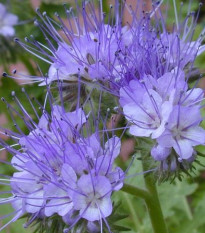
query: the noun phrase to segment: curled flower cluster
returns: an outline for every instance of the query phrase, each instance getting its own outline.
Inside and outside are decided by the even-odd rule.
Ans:
[[[12,138],[18,138],[19,151],[11,146],[6,146],[7,150],[14,155],[10,164],[17,170],[10,179],[12,196],[0,203],[6,203],[10,202],[15,210],[16,216],[11,220],[13,221],[25,214],[30,214],[30,219],[25,226],[30,225],[34,220],[46,218],[58,214],[69,228],[64,231],[68,232],[81,220],[87,221],[88,228],[92,221],[100,229],[103,221],[108,225],[106,219],[112,212],[112,205],[111,196],[113,191],[118,190],[123,186],[124,172],[118,167],[114,167],[114,161],[119,154],[121,145],[119,137],[114,136],[106,140],[103,138],[103,146],[101,146],[100,133],[96,130],[93,134],[84,136],[82,132],[88,127],[88,120],[83,110],[79,107],[76,111],[70,112],[66,112],[63,106],[52,105],[51,115],[44,110],[37,125],[25,112],[24,119],[30,131],[29,135],[15,135],[10,132],[6,133]]]

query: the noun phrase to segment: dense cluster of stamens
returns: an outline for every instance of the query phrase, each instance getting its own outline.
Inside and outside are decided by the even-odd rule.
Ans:
[[[156,144],[151,151],[151,155],[156,161],[160,161],[160,170],[165,171],[172,172],[179,169],[186,170],[195,159],[196,154],[193,148],[194,146],[204,144],[205,140],[205,132],[199,125],[203,119],[201,115],[201,110],[204,97],[204,91],[197,87],[198,81],[190,89],[189,86],[194,70],[194,63],[197,57],[204,52],[205,47],[202,44],[204,37],[204,29],[201,33],[199,37],[196,41],[192,41],[193,36],[199,12],[195,15],[193,12],[187,14],[186,19],[181,22],[177,17],[177,23],[172,32],[167,31],[164,20],[157,27],[159,32],[153,31],[154,39],[152,36],[152,46],[148,46],[150,36],[143,37],[142,44],[142,50],[149,50],[149,56],[153,61],[141,64],[137,59],[139,50],[131,49],[129,54],[134,54],[135,58],[132,61],[132,68],[127,66],[126,73],[129,78],[128,84],[122,85],[119,81],[120,95],[120,105],[123,109],[123,113],[130,124],[130,134],[139,137],[149,137],[154,140]],[[135,74],[132,70],[136,67],[135,63],[149,66],[142,71]],[[149,30],[144,23],[144,31],[145,35],[150,35],[150,28]],[[123,73],[119,80],[123,79]],[[154,60],[154,67],[152,66]]]
[[[11,197],[1,199],[0,204],[11,203],[16,212],[12,213],[16,216],[10,221],[14,221],[25,214],[30,214],[30,219],[25,226],[29,225],[35,220],[41,218],[47,218],[54,215],[61,216],[63,221],[68,225],[64,232],[69,232],[80,220],[85,219],[89,227],[89,222],[93,222],[100,229],[104,224],[108,225],[106,219],[112,212],[112,206],[111,195],[113,191],[118,190],[123,186],[124,172],[118,167],[114,167],[114,161],[119,154],[121,145],[120,138],[113,136],[109,138],[104,125],[104,130],[100,133],[97,124],[91,127],[90,122],[92,114],[86,116],[83,108],[78,108],[72,112],[67,112],[63,105],[50,105],[51,113],[49,114],[42,105],[40,117],[31,100],[23,88],[23,90],[37,117],[37,124],[31,117],[21,104],[13,91],[12,95],[20,109],[16,110],[3,99],[6,103],[11,115],[18,133],[14,133],[10,131],[1,131],[1,133],[6,135],[16,142],[11,146],[2,140],[1,143],[4,148],[13,155],[11,165],[16,171],[10,179]],[[25,135],[20,128],[14,118],[16,113],[24,122],[29,130],[29,134]],[[94,128],[93,133],[91,128]]]

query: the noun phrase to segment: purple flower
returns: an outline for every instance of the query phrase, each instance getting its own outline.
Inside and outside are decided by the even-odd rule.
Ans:
[[[189,159],[193,154],[193,146],[199,145],[205,143],[205,130],[202,129],[199,125],[199,124],[202,120],[200,112],[200,110],[197,106],[193,107],[185,107],[177,105],[178,106],[175,106],[170,116],[166,126],[166,130],[164,132],[157,140],[160,145],[164,147],[169,148],[173,147],[174,149],[181,159]]]
[[[197,41],[190,41],[190,38],[186,37],[182,35],[182,39],[180,33],[174,32],[170,34],[166,32],[162,34],[160,39],[161,39],[160,43],[162,43],[164,48],[165,48],[164,58],[169,62],[171,66],[174,66],[179,65],[180,68],[184,68],[188,63],[192,63],[195,61],[196,57],[203,53],[205,50],[205,46],[200,44],[202,44],[202,39],[200,35]]]
[[[142,12],[141,6],[137,4],[135,12],[131,11],[126,2],[121,3],[117,0],[115,0],[115,7],[111,6],[108,15],[107,21],[102,8],[102,0],[99,0],[99,13],[96,13],[95,7],[93,1],[82,1],[82,6],[76,6],[77,10],[77,17],[82,17],[82,22],[78,20],[72,9],[66,9],[67,23],[56,13],[59,22],[54,22],[45,12],[42,14],[37,10],[40,20],[35,22],[46,38],[47,44],[43,44],[32,37],[26,39],[26,44],[18,40],[15,40],[29,52],[51,65],[50,66],[47,77],[30,77],[30,79],[43,85],[60,80],[66,82],[74,83],[80,80],[83,84],[87,84],[93,86],[92,82],[101,86],[115,95],[119,96],[119,89],[129,85],[130,80],[144,80],[144,76],[150,76],[156,80],[174,71],[179,72],[186,67],[192,68],[190,63],[194,63],[196,57],[200,55],[205,49],[202,44],[204,37],[203,30],[197,40],[192,41],[195,28],[194,23],[190,25],[189,20],[196,22],[195,15],[191,13],[183,20],[179,20],[176,14],[176,20],[177,24],[171,32],[165,27],[166,21],[160,8],[162,1],[157,1],[153,6],[153,11],[147,12]],[[123,20],[127,13],[131,18],[131,23],[124,25]]]
[[[40,180],[43,174],[40,170],[40,169],[31,162],[27,162],[26,167],[26,169],[30,169],[28,170],[34,169],[31,173],[26,171],[18,172],[14,173],[13,177],[11,180],[11,185],[13,193],[17,199],[21,199],[21,206],[22,212],[33,213],[39,212],[44,205],[44,200],[43,195],[44,195],[42,182],[41,184]]]
[[[1,198],[1,203],[11,203],[17,214],[12,221],[14,221],[25,213],[31,217],[27,224],[28,225],[36,219],[39,219],[57,215],[68,225],[68,229],[71,229],[82,219],[86,220],[89,226],[89,222],[94,222],[100,227],[103,220],[107,223],[106,218],[111,214],[113,209],[111,197],[113,192],[122,188],[124,177],[124,172],[118,167],[114,167],[114,162],[120,152],[121,143],[119,138],[114,135],[106,140],[107,134],[105,129],[103,134],[100,132],[97,125],[93,125],[94,134],[90,129],[89,119],[85,116],[85,112],[79,108],[72,112],[67,112],[63,106],[55,105],[51,105],[51,111],[50,115],[44,108],[42,111],[42,116],[38,118],[38,123],[35,123],[25,111],[25,123],[30,129],[29,135],[24,135],[17,125],[20,134],[9,131],[10,138],[16,138],[19,151],[1,141],[1,143],[13,156],[11,165],[17,170],[10,179],[12,196],[7,200]]]
[[[1,131],[15,141],[15,145],[9,145],[1,139],[0,144],[13,155],[11,165],[16,171],[10,179],[11,195],[8,199],[2,199],[0,203],[12,203],[15,215],[11,222],[16,220],[25,213],[30,219],[26,225],[30,225],[33,221],[57,216],[67,225],[63,232],[69,232],[81,222],[87,224],[87,228],[103,232],[102,227],[105,223],[111,233],[107,219],[112,213],[113,209],[112,196],[113,192],[122,189],[125,175],[121,168],[115,165],[115,161],[120,153],[121,145],[121,139],[114,135],[114,131],[110,133],[106,130],[107,113],[105,122],[100,113],[101,103],[92,102],[92,91],[96,83],[118,98],[121,108],[118,108],[124,115],[127,120],[130,134],[137,137],[150,137],[154,145],[150,152],[154,160],[160,162],[160,170],[173,172],[180,167],[187,169],[195,159],[196,155],[194,147],[205,143],[205,132],[200,126],[202,119],[200,110],[204,95],[203,90],[195,86],[189,87],[190,75],[195,58],[205,50],[202,44],[204,36],[202,35],[196,41],[192,41],[193,28],[189,24],[189,16],[184,20],[185,29],[178,21],[175,29],[170,33],[166,30],[164,19],[160,11],[160,2],[153,5],[153,11],[139,14],[140,7],[134,11],[125,3],[115,0],[115,8],[111,7],[106,21],[101,0],[99,0],[99,13],[96,13],[94,1],[82,1],[82,7],[77,6],[77,14],[82,16],[82,24],[76,17],[72,9],[66,9],[67,23],[57,13],[58,23],[54,22],[46,13],[37,12],[41,21],[35,21],[36,26],[40,28],[46,39],[46,45],[32,38],[26,38],[26,44],[16,40],[25,49],[50,65],[47,77],[33,77],[33,81],[38,81],[48,89],[47,98],[50,102],[50,113],[45,110],[46,102],[43,106],[39,105],[41,112],[40,117],[26,94],[37,119],[37,123],[33,120],[13,93],[13,97],[21,111],[14,110],[12,119],[18,132]],[[77,86],[77,100],[72,112],[67,112],[67,104],[63,101],[65,85]],[[57,83],[61,105],[54,104],[50,88],[52,82]],[[24,134],[15,120],[15,114],[20,116],[29,131],[28,135]],[[124,27],[123,22],[123,10],[128,10],[132,18],[132,22]],[[91,91],[82,104],[81,84],[90,84],[84,92]],[[13,107],[7,103],[8,110],[12,112]],[[104,94],[100,93],[100,102]],[[96,104],[99,109],[95,110]]]
[[[162,161],[166,160],[166,158],[170,155],[171,151],[171,149],[169,148],[164,147],[164,146],[157,145],[153,147],[151,151],[151,154],[153,158],[157,161]]]
[[[76,210],[80,210],[80,211],[81,216],[89,221],[103,220],[102,219],[107,217],[108,216],[112,213],[112,202],[110,198],[112,187],[110,181],[104,176],[99,176],[93,177],[89,175],[82,175],[80,179],[78,181],[78,187],[82,194],[75,194],[73,198],[74,207]]]
[[[120,103],[123,109],[123,113],[130,124],[130,134],[139,137],[151,137],[152,139],[156,139],[157,144],[151,149],[151,154],[154,159],[161,162],[168,160],[173,156],[178,157],[179,162],[185,160],[187,161],[194,156],[194,146],[204,144],[205,140],[205,131],[199,126],[202,120],[200,109],[204,94],[202,89],[193,87],[189,91],[187,81],[184,72],[180,69],[175,68],[170,72],[156,79],[150,75],[143,76],[143,80],[133,80],[126,86],[120,89]],[[171,152],[173,147],[175,155]]]
[[[59,181],[62,179],[69,187],[70,189],[67,188],[67,186],[63,185],[63,181],[59,187],[54,183],[50,183],[44,186],[44,193],[46,200],[47,198],[47,203],[45,207],[45,215],[49,217],[50,216],[51,216],[55,213],[63,217],[71,211],[73,207],[73,203],[71,199],[71,193],[72,191],[76,186],[77,177],[72,167],[65,163],[62,167],[61,171],[59,175]]]
[[[166,28],[166,18],[163,17],[163,13],[157,5],[153,5],[157,9],[153,12],[151,12],[144,15],[142,13],[139,18],[134,18],[128,32],[127,37],[123,38],[125,41],[129,41],[125,51],[122,50],[123,57],[118,56],[118,60],[119,64],[115,67],[115,72],[112,76],[111,81],[114,87],[118,90],[128,85],[131,80],[142,80],[146,82],[145,76],[150,75],[152,80],[147,79],[148,83],[150,80],[156,84],[156,80],[161,79],[169,73],[177,72],[182,73],[184,68],[189,69],[190,74],[186,76],[186,81],[190,78],[192,71],[193,65],[197,56],[201,55],[205,51],[205,46],[203,45],[204,35],[204,29],[198,38],[193,42],[193,37],[195,30],[195,25],[199,12],[195,16],[192,12],[188,12],[187,16],[184,20],[180,18],[180,22],[177,13],[177,8],[175,13],[176,19],[176,24],[171,31]],[[180,75],[176,75],[178,80],[179,81],[173,80],[171,83],[178,86],[182,84],[180,81]],[[172,90],[172,85],[169,85],[169,90]],[[159,15],[155,16],[155,12],[159,12]],[[162,25],[162,28],[157,26],[155,25]],[[152,25],[153,21],[155,26]],[[159,85],[163,88],[162,84]],[[165,81],[163,85],[166,85]]]
[[[120,24],[121,17],[122,17],[118,10],[119,2],[115,1],[116,7],[111,7],[110,12],[114,10],[114,14],[119,20],[114,21],[110,19],[108,24],[105,23],[103,10],[100,7],[100,14],[96,13],[95,9],[94,2],[82,1],[82,8],[77,5],[77,14],[82,16],[83,22],[81,23],[77,20],[72,8],[66,10],[68,24],[65,25],[64,21],[57,13],[56,15],[61,25],[60,29],[64,35],[62,37],[57,30],[54,30],[54,24],[45,13],[41,14],[38,10],[37,12],[43,22],[37,21],[35,23],[43,32],[48,42],[47,46],[32,39],[26,38],[26,41],[32,44],[32,46],[28,46],[17,40],[17,42],[30,52],[46,62],[50,65],[48,76],[45,81],[42,77],[38,81],[43,85],[48,84],[54,81],[61,80],[72,82],[76,81],[80,78],[85,82],[98,80],[107,82],[110,78],[109,73],[113,73],[118,63],[116,53],[122,49],[121,44],[123,44],[122,38],[128,32]],[[37,46],[38,53],[34,46]],[[102,4],[100,0],[99,8]]]
[[[13,26],[17,24],[18,20],[18,17],[15,15],[7,12],[7,11],[6,7],[2,4],[0,2],[0,35],[2,35],[6,37],[9,36],[9,37],[14,36],[15,32],[14,28]]]
[[[176,83],[177,79],[173,73],[166,73],[165,75],[156,80],[150,75],[144,77],[143,81],[137,81],[133,80],[128,84],[130,85],[120,89],[120,103],[123,108],[123,112],[128,121],[132,122],[132,126],[130,128],[130,132],[132,135],[145,137],[152,136],[152,138],[157,138],[162,134],[165,129],[165,125],[172,110],[174,102],[174,98],[176,95],[176,91],[174,83]],[[180,85],[178,92],[182,91],[181,90]]]

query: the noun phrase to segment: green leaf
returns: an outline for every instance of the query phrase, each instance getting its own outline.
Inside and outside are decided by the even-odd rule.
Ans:
[[[66,15],[65,12],[65,8],[63,6],[63,2],[60,4],[56,2],[57,3],[48,2],[50,3],[42,2],[40,6],[40,11],[43,12],[47,12],[48,15],[52,17],[54,14],[55,13],[57,12],[62,18],[64,17],[65,19]],[[69,4],[66,5],[69,10]]]
[[[168,217],[174,216],[175,214],[175,209],[179,209],[183,211],[186,211],[187,206],[186,205],[187,200],[187,196],[193,194],[196,190],[198,186],[198,184],[194,183],[190,183],[186,180],[181,181],[183,182],[175,181],[176,182],[171,184],[167,182],[168,183],[162,183],[159,187],[158,185],[158,190],[160,198],[161,205],[163,209],[163,211],[165,218]]]

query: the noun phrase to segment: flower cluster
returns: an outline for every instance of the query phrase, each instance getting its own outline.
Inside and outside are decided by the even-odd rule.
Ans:
[[[193,146],[199,145],[205,143],[205,132],[199,125],[202,120],[200,111],[204,93],[202,89],[198,88],[193,88],[188,91],[188,86],[186,81],[184,71],[175,69],[170,72],[165,74],[157,79],[148,74],[142,79],[137,81],[133,80],[125,87],[120,89],[120,103],[123,108],[123,112],[126,118],[131,124],[129,132],[133,135],[139,137],[150,137],[156,140],[157,144],[152,150],[151,154],[154,159],[158,161],[162,161],[165,170],[167,167],[167,159],[173,154],[172,147],[176,154],[171,162],[172,169],[175,170],[177,161],[181,162],[186,161],[192,161],[194,158]]]
[[[55,214],[62,217],[62,220],[70,227],[64,231],[69,232],[80,220],[84,219],[88,224],[88,228],[92,221],[101,229],[103,221],[107,224],[106,219],[112,212],[112,206],[111,195],[114,190],[119,190],[123,186],[124,172],[118,167],[114,167],[114,161],[119,154],[121,145],[119,137],[114,136],[106,140],[103,137],[103,146],[101,146],[101,141],[100,134],[97,130],[89,136],[89,130],[84,137],[82,131],[85,131],[88,126],[88,120],[81,107],[72,112],[66,112],[63,106],[56,105],[52,105],[51,115],[44,110],[37,125],[32,119],[25,120],[27,125],[30,129],[29,135],[22,135],[18,136],[18,150],[10,146],[6,146],[7,150],[14,155],[10,164],[17,170],[10,179],[12,196],[6,202],[10,202],[15,210],[16,215],[12,220],[14,221],[22,215],[27,214],[31,216],[27,225],[31,224],[34,220],[49,217]],[[7,133],[10,137],[14,137],[11,132]],[[1,202],[5,203],[5,199]],[[25,117],[30,117],[26,114]]]
[[[129,62],[127,64],[125,74],[123,72],[120,79],[123,79],[123,75],[127,74],[129,78],[127,83],[119,83],[120,91],[120,105],[123,109],[123,113],[130,124],[130,134],[139,137],[149,137],[156,141],[156,145],[152,148],[151,153],[154,160],[161,162],[160,170],[176,171],[179,167],[186,170],[194,160],[196,154],[193,147],[205,143],[205,131],[199,126],[202,120],[200,109],[201,109],[204,93],[202,89],[195,87],[189,89],[189,82],[193,68],[193,64],[196,58],[203,52],[205,47],[202,43],[204,37],[202,32],[199,38],[195,41],[191,41],[194,30],[193,25],[188,25],[188,21],[190,17],[194,20],[193,12],[179,25],[174,29],[172,33],[168,33],[164,27],[162,32],[152,32],[155,36],[150,38],[143,36],[141,42],[141,51],[130,48],[129,56],[132,61],[130,70]],[[143,54],[149,54],[149,59],[138,61],[139,51]],[[147,68],[139,71],[138,64]],[[150,30],[144,30],[151,34]],[[148,43],[152,39],[152,45]],[[129,71],[136,70],[136,73]],[[142,25],[146,28],[146,24]],[[132,44],[136,44],[133,40]],[[153,68],[153,62],[155,63]]]
[[[2,4],[0,2],[0,35],[2,35],[6,37],[7,36],[14,36],[15,32],[14,28],[13,26],[17,24],[18,20],[18,17],[15,15],[7,12],[6,7]]]
[[[115,4],[111,5],[107,16],[103,11],[102,6],[102,1],[99,1],[99,15],[96,11],[94,1],[82,1],[82,7],[77,5],[77,17],[74,13],[72,8],[66,10],[67,19],[63,19],[56,13],[55,15],[59,21],[57,25],[60,32],[55,29],[56,25],[50,17],[44,12],[43,14],[37,9],[40,20],[35,20],[35,25],[39,27],[45,37],[47,44],[45,45],[35,39],[33,36],[25,38],[26,44],[16,38],[16,42],[20,44],[24,49],[46,62],[50,65],[46,79],[43,77],[30,77],[30,81],[40,82],[40,85],[45,85],[60,80],[67,82],[74,83],[80,79],[82,83],[87,83],[88,85],[92,82],[114,91],[114,93],[119,92],[120,87],[128,84],[131,79],[135,79],[137,74],[141,75],[145,73],[159,72],[156,66],[160,66],[164,59],[165,50],[166,44],[159,49],[160,43],[157,32],[152,27],[151,17],[151,12],[146,14],[141,12],[141,8],[135,10],[129,7],[126,2],[120,2],[115,0]],[[123,19],[125,14],[132,16],[132,22],[124,26]],[[152,7],[157,8],[162,4],[157,3]]]
[[[68,232],[75,228],[79,222],[90,232],[103,232],[102,228],[105,223],[110,233],[107,217],[111,215],[113,209],[111,197],[112,193],[122,188],[125,176],[125,172],[114,163],[120,152],[121,144],[121,138],[114,135],[114,130],[125,130],[129,127],[129,133],[136,137],[149,137],[154,145],[149,152],[154,160],[159,162],[161,170],[172,174],[179,169],[189,169],[196,156],[195,146],[205,144],[205,130],[200,127],[202,120],[201,109],[204,98],[204,91],[195,84],[190,84],[195,60],[205,49],[203,44],[204,30],[196,41],[192,40],[198,15],[189,12],[185,20],[180,22],[175,8],[176,24],[171,32],[167,32],[165,20],[160,9],[162,1],[154,2],[150,12],[141,11],[144,6],[137,6],[135,10],[124,1],[115,0],[115,5],[110,7],[107,16],[103,11],[102,0],[99,0],[99,13],[93,1],[82,1],[82,8],[75,2],[78,14],[77,18],[73,10],[65,5],[66,21],[56,13],[58,24],[45,13],[37,12],[40,19],[34,22],[44,34],[47,44],[45,45],[31,37],[25,39],[27,43],[16,40],[25,49],[50,65],[46,77],[23,76],[19,78],[38,82],[47,88],[47,93],[44,106],[40,105],[41,117],[26,93],[27,98],[38,120],[37,124],[21,104],[13,92],[13,96],[21,111],[14,110],[15,115],[21,116],[29,132],[28,136],[24,134],[11,115],[19,134],[2,128],[0,132],[15,140],[15,145],[8,145],[4,140],[0,141],[2,147],[13,155],[11,165],[17,171],[9,178],[12,196],[6,199],[2,199],[0,203],[11,203],[15,211],[13,221],[26,214],[30,217],[27,226],[37,219],[45,220],[56,216],[61,219],[64,224],[64,232]],[[128,127],[115,128],[110,134],[106,128],[107,120],[102,119],[101,113],[103,96],[105,89],[108,96],[120,103],[117,109],[128,122]],[[72,111],[68,112],[68,106],[64,98],[69,89],[64,88],[68,84],[74,87],[75,94],[69,93],[72,98]],[[57,105],[50,87],[53,83],[57,85],[61,105]],[[124,26],[123,21],[125,11],[132,17],[132,21]],[[90,92],[85,99],[81,98],[83,88]],[[97,87],[99,99],[95,99],[93,87]],[[50,114],[45,110],[48,100],[50,104]],[[14,108],[7,103],[8,110]],[[89,109],[90,114],[86,115]],[[82,100],[84,101],[81,109]]]
[[[125,47],[125,43],[122,39],[126,32],[126,28],[121,26],[120,22],[117,20],[114,24],[112,16],[113,13],[120,21],[121,17],[118,9],[119,7],[119,1],[115,1],[115,7],[111,6],[109,16],[109,23],[105,24],[105,16],[102,7],[102,1],[100,1],[100,15],[95,10],[95,6],[94,1],[82,1],[82,8],[77,5],[78,16],[76,17],[72,8],[66,10],[67,19],[63,20],[56,12],[56,16],[59,20],[59,28],[62,32],[60,33],[56,30],[52,20],[48,17],[46,13],[41,14],[38,9],[37,12],[41,20],[42,21],[36,20],[35,25],[39,27],[45,36],[48,43],[47,46],[43,45],[32,37],[24,39],[32,45],[25,44],[19,40],[15,40],[28,51],[50,64],[47,80],[39,78],[40,85],[45,85],[57,80],[62,80],[70,82],[74,82],[78,80],[79,76],[86,82],[100,80],[106,83],[106,81],[110,79],[110,74],[114,72],[118,62],[116,58],[116,53],[121,50],[122,47]],[[82,19],[77,18],[82,16]]]
[[[93,1],[82,1],[82,7],[77,6],[77,18],[75,15],[72,8],[66,10],[66,20],[63,19],[56,13],[59,22],[54,25],[53,20],[44,12],[42,15],[38,9],[37,12],[41,20],[36,20],[35,24],[40,28],[46,39],[47,45],[42,44],[34,39],[33,36],[25,38],[26,44],[16,39],[17,42],[28,51],[49,64],[50,64],[46,81],[44,77],[30,77],[31,80],[40,82],[41,86],[58,80],[62,80],[73,83],[81,78],[81,82],[85,83],[96,82],[104,87],[108,87],[113,94],[118,95],[119,89],[124,86],[128,85],[131,80],[136,79],[143,79],[143,75],[151,75],[154,77],[160,77],[169,72],[177,67],[183,69],[194,63],[195,58],[201,54],[205,49],[205,47],[202,43],[204,38],[204,30],[196,41],[192,41],[198,14],[188,12],[186,19],[180,23],[178,21],[172,32],[167,31],[166,26],[166,19],[164,19],[160,10],[161,2],[156,2],[153,6],[153,11],[143,13],[139,3],[135,10],[129,6],[126,2],[120,4],[118,0],[115,0],[115,5],[110,7],[108,15],[103,12],[102,5],[102,1],[100,1],[99,15],[95,9],[95,5]],[[125,14],[131,15],[132,21],[124,26],[122,24]],[[56,24],[59,26],[60,32],[55,29]],[[158,17],[156,12],[160,12]],[[115,20],[113,18],[114,14]]]

